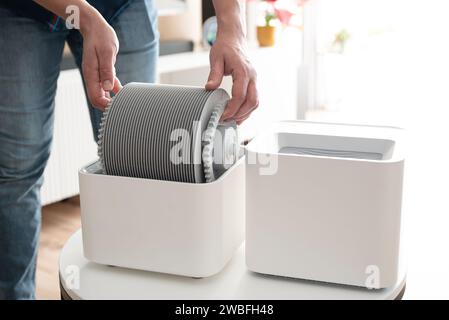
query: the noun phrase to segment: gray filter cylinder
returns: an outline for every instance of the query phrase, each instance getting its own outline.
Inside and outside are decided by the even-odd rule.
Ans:
[[[123,87],[113,99],[104,114],[99,134],[98,151],[104,174],[111,175],[194,183],[211,182],[217,178],[238,159],[238,142],[235,122],[218,123],[229,97],[225,90],[221,89],[210,91],[197,87],[146,84],[142,83],[130,83]]]

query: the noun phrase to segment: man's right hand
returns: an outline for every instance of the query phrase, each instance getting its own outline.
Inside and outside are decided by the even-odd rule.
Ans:
[[[119,43],[114,30],[105,20],[98,11],[85,0],[33,0],[38,4],[64,19],[69,15],[66,11],[68,6],[76,6],[79,10],[79,20],[80,31],[83,37],[83,54],[82,71],[87,90],[88,97],[92,105],[102,110],[106,107],[110,100],[110,92],[116,93],[121,89],[121,85],[115,74],[115,64],[116,58],[119,48]]]
[[[83,52],[82,71],[87,90],[88,97],[92,105],[102,110],[106,107],[110,100],[110,92],[117,93],[122,87],[120,82],[115,73],[115,66],[116,58],[119,48],[119,43],[115,31],[95,9],[80,16],[80,31],[83,37]]]

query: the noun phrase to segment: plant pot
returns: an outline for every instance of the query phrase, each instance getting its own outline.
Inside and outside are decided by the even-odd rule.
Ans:
[[[258,26],[257,29],[257,38],[260,46],[263,47],[270,47],[274,45],[275,43],[275,39],[276,27],[270,26]]]

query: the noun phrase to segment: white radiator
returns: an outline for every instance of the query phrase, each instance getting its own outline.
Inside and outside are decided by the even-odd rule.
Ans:
[[[77,69],[74,69],[61,72],[58,82],[58,88],[55,101],[55,117],[53,141],[51,155],[44,174],[44,183],[41,191],[42,203],[43,205],[58,201],[79,194],[78,177],[78,170],[87,163],[94,161],[97,157],[97,149],[93,137],[86,100],[80,75]]]

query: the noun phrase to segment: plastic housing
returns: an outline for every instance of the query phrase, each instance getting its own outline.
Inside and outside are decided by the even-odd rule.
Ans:
[[[398,274],[402,189],[404,160],[401,130],[397,128],[290,121],[277,124],[254,139],[247,145],[246,190],[246,261],[249,269],[260,273],[366,287],[373,283],[374,287],[385,288],[396,284]]]
[[[79,173],[82,227],[84,254],[88,260],[102,264],[194,277],[206,277],[216,274],[225,266],[244,239],[245,183],[245,161],[242,157],[216,181],[209,183],[185,183],[115,176],[101,174],[98,162],[82,168]]]

